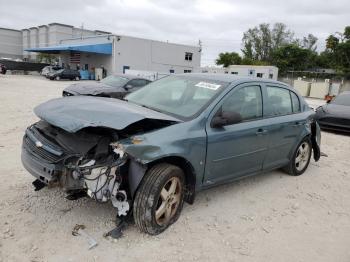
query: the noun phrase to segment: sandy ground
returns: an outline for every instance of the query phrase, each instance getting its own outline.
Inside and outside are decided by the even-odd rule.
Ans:
[[[185,205],[180,220],[159,236],[150,236],[140,233],[135,226],[130,226],[121,240],[108,240],[102,235],[113,227],[115,212],[110,204],[98,204],[89,199],[74,201],[67,201],[59,189],[45,189],[34,193],[31,183],[33,179],[22,167],[20,159],[20,148],[22,136],[25,128],[36,120],[32,110],[34,106],[51,98],[59,97],[63,88],[70,84],[70,81],[53,82],[37,76],[0,76],[0,178],[0,261],[152,261],[308,261],[339,261],[350,262],[350,137],[323,132],[322,143],[322,151],[328,154],[327,158],[323,157],[318,163],[312,162],[306,173],[299,177],[291,177],[280,171],[276,171],[243,180],[199,193],[194,205]],[[91,235],[95,237],[99,245],[90,251],[84,238],[72,236],[71,231],[75,224],[84,224]]]

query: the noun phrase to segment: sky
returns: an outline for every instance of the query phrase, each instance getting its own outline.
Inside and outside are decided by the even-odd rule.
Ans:
[[[202,43],[202,65],[214,65],[219,52],[240,52],[243,33],[247,30],[261,23],[271,23],[282,22],[295,33],[295,37],[301,38],[310,33],[318,37],[318,50],[323,50],[325,46],[324,42],[327,36],[335,32],[343,32],[345,26],[350,25],[350,0],[334,0],[330,1],[320,0],[216,0],[82,0],[62,0],[58,1],[38,0],[0,0],[0,27],[20,29],[56,22],[81,27],[83,23],[85,29],[108,31],[117,34],[134,36],[185,44],[197,45],[200,39]]]

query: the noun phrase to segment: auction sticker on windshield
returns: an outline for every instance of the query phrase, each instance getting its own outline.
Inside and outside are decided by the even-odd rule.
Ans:
[[[213,90],[217,90],[221,85],[211,83],[205,82],[200,82],[195,85],[195,86],[209,89]]]

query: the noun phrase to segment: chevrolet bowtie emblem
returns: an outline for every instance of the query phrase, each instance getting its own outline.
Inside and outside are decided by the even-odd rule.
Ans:
[[[36,147],[40,148],[44,145],[39,141],[36,141],[35,143]]]

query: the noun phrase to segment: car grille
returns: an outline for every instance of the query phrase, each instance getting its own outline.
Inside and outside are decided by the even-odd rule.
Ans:
[[[27,135],[29,134],[24,135],[23,143],[27,150],[33,155],[40,158],[45,160],[48,162],[52,163],[57,162],[61,160],[65,157],[66,154],[64,153],[62,149],[50,142],[45,138],[41,135],[40,135],[38,131],[33,128],[27,130],[27,132],[29,132],[39,141],[45,146],[37,146],[35,142],[32,138]],[[44,148],[50,148],[50,151],[49,151]],[[60,152],[58,153],[53,153],[55,152]]]

